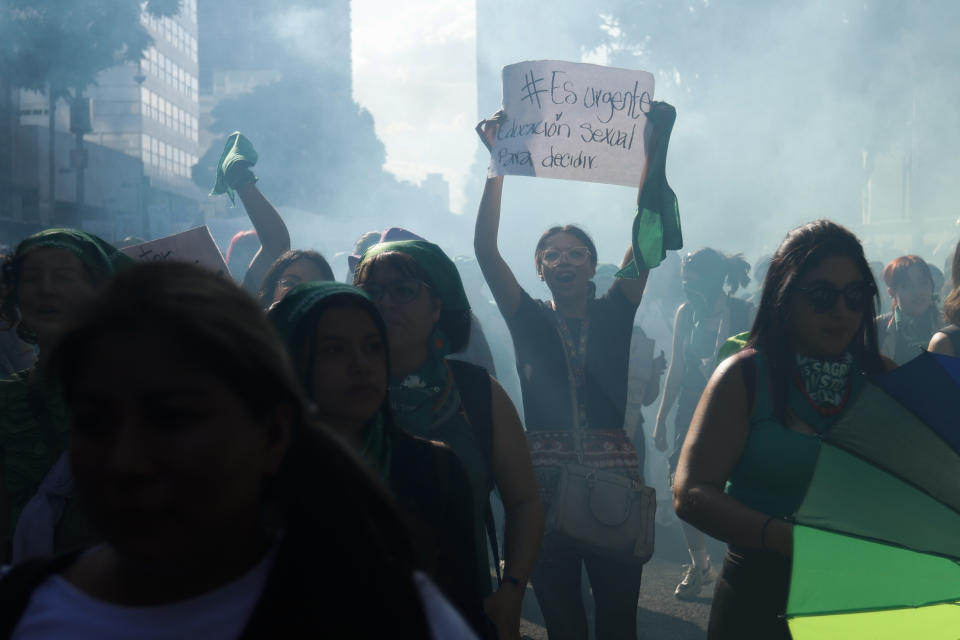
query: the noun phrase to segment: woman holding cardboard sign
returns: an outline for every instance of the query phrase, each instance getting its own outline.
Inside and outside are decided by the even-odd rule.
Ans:
[[[675,199],[662,175],[669,132],[676,115],[671,106],[659,102],[650,115],[660,151],[651,153],[640,183],[639,212],[632,244],[624,258],[619,278],[606,294],[597,298],[591,281],[597,264],[597,250],[589,236],[580,227],[569,225],[552,227],[542,234],[533,254],[537,273],[550,289],[553,300],[536,302],[520,285],[497,247],[503,177],[488,178],[476,221],[475,248],[478,262],[513,337],[521,381],[528,439],[548,516],[547,532],[532,580],[551,640],[588,637],[586,617],[580,593],[580,562],[586,565],[596,602],[596,638],[635,638],[636,614],[643,560],[633,562],[574,540],[557,512],[565,497],[572,468],[592,467],[599,475],[617,474],[635,489],[641,485],[636,451],[624,431],[629,348],[635,314],[645,287],[648,271],[662,259],[662,246],[651,252],[640,231],[658,225],[668,247],[680,239]],[[491,147],[503,118],[502,112],[477,126],[483,142]],[[665,202],[671,210],[671,216],[660,217]]]

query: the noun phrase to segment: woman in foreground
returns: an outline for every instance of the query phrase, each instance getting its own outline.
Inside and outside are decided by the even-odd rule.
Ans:
[[[474,637],[427,579],[413,573],[413,551],[400,519],[386,494],[347,449],[308,424],[296,381],[281,344],[253,299],[227,280],[188,264],[138,264],[119,275],[85,318],[61,340],[51,357],[73,419],[70,455],[79,496],[87,516],[105,543],[84,552],[18,565],[0,581],[0,638],[167,638],[386,637],[400,630],[411,637]]]
[[[708,632],[708,638],[790,638],[784,617],[790,576],[792,545],[791,516],[800,504],[815,465],[821,435],[837,421],[862,387],[864,373],[878,373],[894,365],[880,356],[874,322],[876,286],[857,237],[844,228],[824,219],[791,231],[776,252],[765,279],[761,301],[746,350],[728,359],[715,370],[698,405],[682,450],[674,482],[674,501],[678,516],[706,533],[728,543],[729,549],[715,590]]]

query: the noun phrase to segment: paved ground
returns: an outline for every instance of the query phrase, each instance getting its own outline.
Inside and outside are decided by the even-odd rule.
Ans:
[[[674,525],[657,528],[657,549],[653,558],[645,565],[643,581],[639,602],[637,637],[642,640],[700,640],[705,637],[712,592],[712,585],[704,589],[700,597],[691,602],[684,602],[675,598],[673,593],[682,571],[681,563],[689,560],[679,527]],[[547,640],[547,633],[542,626],[542,619],[535,602],[535,594],[531,590],[524,603],[524,619],[520,634],[527,640]],[[718,570],[722,562],[723,545],[712,543],[710,549],[714,564]],[[588,602],[588,617],[591,617],[592,602]]]

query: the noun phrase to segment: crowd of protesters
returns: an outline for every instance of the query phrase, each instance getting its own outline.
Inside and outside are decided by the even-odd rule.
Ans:
[[[503,177],[488,178],[476,218],[475,263],[451,259],[439,246],[403,228],[365,234],[355,245],[346,282],[338,282],[324,255],[293,248],[283,219],[255,184],[256,151],[243,135],[233,134],[223,150],[214,193],[239,196],[255,230],[236,236],[226,255],[237,282],[186,263],[137,263],[97,236],[71,229],[48,229],[22,240],[4,260],[2,285],[0,359],[6,377],[0,384],[0,555],[9,567],[0,582],[0,636],[14,638],[185,638],[348,637],[519,638],[523,598],[531,585],[551,640],[584,639],[590,635],[580,582],[585,568],[596,606],[594,637],[599,640],[635,638],[642,569],[574,545],[554,528],[549,515],[564,464],[574,461],[644,485],[645,440],[666,454],[675,506],[690,557],[674,593],[686,601],[714,588],[710,638],[784,638],[794,513],[816,459],[816,439],[841,417],[867,374],[893,369],[927,350],[960,356],[960,249],[949,264],[942,307],[935,268],[916,255],[903,255],[884,266],[879,284],[854,234],[822,219],[794,229],[754,270],[755,294],[742,294],[752,277],[745,258],[704,246],[650,274],[631,243],[619,268],[598,263],[598,248],[583,228],[569,223],[546,229],[531,252],[535,271],[551,293],[549,301],[532,298],[497,248]],[[513,349],[480,325],[464,283],[478,266],[507,328]],[[673,318],[672,343],[656,345],[636,324],[637,309],[650,303]],[[506,348],[520,377],[519,408],[497,380],[495,363]],[[644,298],[648,278],[683,286],[655,301]],[[705,534],[729,544],[719,572],[710,560]],[[655,423],[645,435],[642,410],[660,397]],[[477,128],[488,144],[503,119],[495,116]],[[640,208],[648,173],[638,179]]]

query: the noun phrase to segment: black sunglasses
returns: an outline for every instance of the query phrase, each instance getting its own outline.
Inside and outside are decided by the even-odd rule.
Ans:
[[[867,311],[872,299],[877,292],[871,284],[864,282],[854,282],[841,289],[824,282],[818,282],[811,285],[798,288],[800,292],[805,294],[815,312],[820,313],[827,313],[836,305],[838,298],[842,295],[848,310],[861,313]]]
[[[389,294],[392,301],[396,304],[406,304],[412,302],[419,294],[422,288],[429,288],[429,285],[419,280],[413,279],[399,280],[383,285],[368,282],[362,283],[358,283],[358,287],[363,290],[374,303],[379,303],[383,298],[385,294]]]

